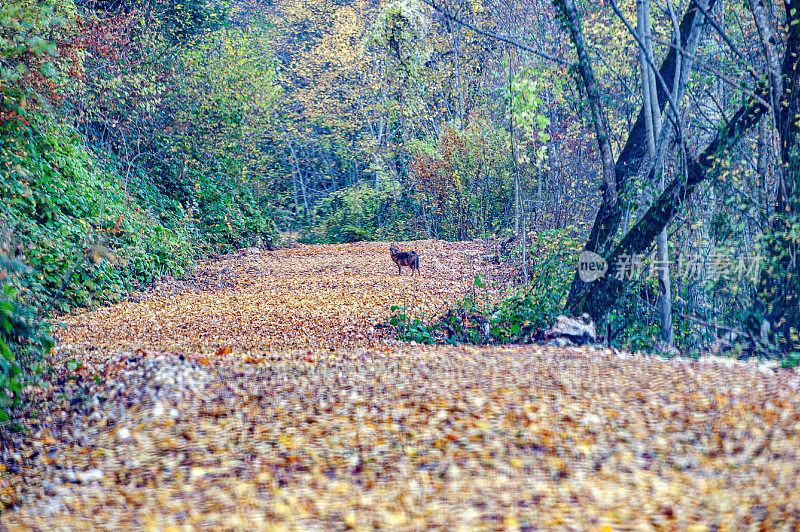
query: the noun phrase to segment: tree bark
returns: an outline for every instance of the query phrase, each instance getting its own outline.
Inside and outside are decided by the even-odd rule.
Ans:
[[[604,251],[605,237],[601,243],[601,235],[605,236],[615,233],[614,221],[619,219],[620,210],[617,179],[611,142],[611,133],[604,111],[601,93],[596,81],[593,67],[581,26],[581,21],[573,0],[555,0],[554,4],[558,11],[563,24],[568,31],[578,56],[577,68],[585,88],[592,116],[602,167],[602,201],[586,249],[601,253]]]
[[[520,219],[520,203],[521,199],[520,194],[519,163],[517,151],[516,139],[514,122],[513,89],[513,82],[512,59],[511,49],[508,47],[508,80],[509,102],[509,133],[511,145],[511,153],[514,175],[514,236],[519,235]]]
[[[572,310],[577,314],[586,312],[596,321],[600,320],[616,303],[624,291],[627,281],[625,268],[636,255],[644,254],[658,234],[664,229],[683,203],[689,198],[699,184],[714,170],[717,159],[721,158],[726,150],[731,151],[745,133],[757,123],[767,111],[762,99],[767,95],[766,87],[761,87],[757,94],[757,98],[751,98],[747,104],[738,110],[697,160],[688,157],[687,177],[680,175],[671,180],[663,192],[655,201],[653,205],[608,255],[609,270],[606,276],[592,283]]]
[[[800,228],[800,2],[796,0],[785,0],[787,41],[780,76],[770,75],[773,112],[780,140],[781,164],[778,179],[776,206],[767,237],[766,267],[762,271],[759,290],[759,309],[765,321],[762,325],[763,330],[767,324],[772,330],[779,350],[786,352],[800,349],[800,239],[797,235]],[[761,34],[764,30],[758,20],[766,12],[762,0],[753,3],[753,12]],[[766,48],[769,54],[771,46],[769,42]]]
[[[614,167],[616,190],[618,195],[624,198],[641,167],[641,163],[648,153],[646,130],[647,121],[644,106],[640,111]],[[613,209],[606,205],[605,195],[585,246],[585,250],[594,252],[606,258],[611,251],[624,214],[628,211],[617,205]],[[704,16],[697,6],[697,0],[691,0],[679,27],[680,43],[681,48],[690,55],[694,55],[705,27]],[[686,71],[686,60],[680,61],[679,51],[671,47],[659,69],[660,76],[664,79],[668,90],[675,92],[676,79],[680,79],[679,93],[682,94],[688,79],[688,74],[675,77],[677,73]],[[566,305],[568,309],[576,308],[589,285],[580,280],[576,271]],[[663,112],[669,98],[660,83],[655,85],[659,113]],[[711,9],[716,0],[709,0],[706,10]]]
[[[639,49],[643,102],[646,117],[648,153],[653,171],[653,180],[649,185],[651,190],[664,191],[663,172],[663,156],[657,152],[657,142],[662,133],[660,109],[656,100],[656,86],[655,75],[650,66],[652,59],[652,38],[650,24],[650,0],[637,0],[638,31],[644,46]],[[666,227],[656,237],[657,254],[655,267],[659,282],[659,298],[658,303],[661,325],[661,341],[670,348],[673,344],[671,294],[667,232]],[[652,202],[651,196],[648,201]]]

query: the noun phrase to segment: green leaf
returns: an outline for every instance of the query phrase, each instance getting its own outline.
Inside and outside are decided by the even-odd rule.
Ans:
[[[0,339],[0,354],[6,359],[10,361],[14,361],[15,359],[14,354],[10,350],[5,341]]]

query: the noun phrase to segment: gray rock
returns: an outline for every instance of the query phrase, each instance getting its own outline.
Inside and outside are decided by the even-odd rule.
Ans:
[[[117,438],[120,440],[126,440],[130,438],[131,437],[131,433],[129,429],[125,427],[123,427],[118,430],[117,434]]]
[[[562,315],[557,316],[556,321],[550,328],[545,331],[545,337],[551,339],[564,338],[577,344],[582,345],[588,343],[595,343],[597,339],[595,324],[591,320],[585,313],[582,318],[572,318]]]
[[[103,471],[95,468],[86,471],[76,472],[75,475],[79,483],[86,484],[95,481],[99,480],[104,477]]]
[[[570,341],[565,338],[557,338],[548,342],[547,341],[547,345],[559,347],[564,347],[570,344]]]
[[[44,482],[42,485],[44,492],[47,496],[52,497],[57,495],[56,485],[50,482]]]
[[[733,349],[733,345],[725,339],[721,338],[718,338],[708,346],[708,351],[713,355],[719,355],[727,352]]]

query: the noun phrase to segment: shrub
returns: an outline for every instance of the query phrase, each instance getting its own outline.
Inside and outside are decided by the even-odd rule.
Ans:
[[[556,316],[562,312],[574,273],[574,264],[581,247],[579,242],[571,237],[572,228],[556,230],[549,230],[532,235],[528,247],[528,257],[534,258],[529,266],[529,281],[526,285],[513,288],[503,298],[491,305],[479,304],[477,294],[469,294],[457,302],[444,314],[432,320],[430,325],[424,323],[425,319],[411,319],[402,307],[393,307],[393,311],[402,311],[391,318],[390,324],[397,328],[399,339],[428,340],[455,344],[461,342],[474,344],[528,342],[537,331],[551,324]],[[479,275],[474,279],[475,293],[485,288],[483,279]],[[522,254],[517,249],[509,260],[516,262],[515,254]]]
[[[117,300],[130,286],[148,282],[163,271],[184,272],[196,254],[190,241],[189,220],[173,218],[172,226],[164,225],[146,208],[131,199],[115,174],[98,170],[91,155],[69,128],[50,125],[41,129],[31,128],[22,133],[5,131],[0,144],[0,162],[7,170],[0,181],[0,195],[11,199],[0,206],[0,225],[8,228],[13,245],[22,252],[18,258],[32,267],[29,282],[25,285],[26,297],[44,313],[54,310],[65,310],[76,305],[89,305]]]
[[[47,326],[36,317],[34,308],[20,297],[24,276],[30,269],[11,254],[8,247],[4,245],[0,250],[0,423],[10,420],[11,408],[19,403],[23,386],[44,370],[45,357],[53,343],[48,333]]]
[[[321,242],[342,243],[383,239],[400,240],[408,238],[413,232],[408,214],[410,210],[409,198],[405,194],[395,193],[402,188],[400,184],[389,182],[384,183],[380,190],[376,191],[373,182],[363,182],[335,192],[323,200],[315,211],[315,218],[321,219],[317,225],[306,233],[303,241],[309,243]]]

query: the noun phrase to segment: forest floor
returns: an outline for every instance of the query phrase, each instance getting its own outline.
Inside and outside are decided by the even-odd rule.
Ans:
[[[120,304],[63,317],[52,361],[57,377],[48,389],[32,390],[24,430],[1,444],[0,499],[8,508],[0,518],[0,529],[311,529],[574,529],[797,529],[800,524],[800,373],[719,359],[671,360],[598,348],[527,346],[473,348],[400,344],[385,326],[392,306],[413,302],[430,313],[473,290],[475,272],[499,280],[505,272],[480,260],[488,251],[478,243],[417,242],[421,258],[421,276],[398,275],[385,243],[303,246],[271,252],[241,252],[201,266],[192,278],[163,281]]]

